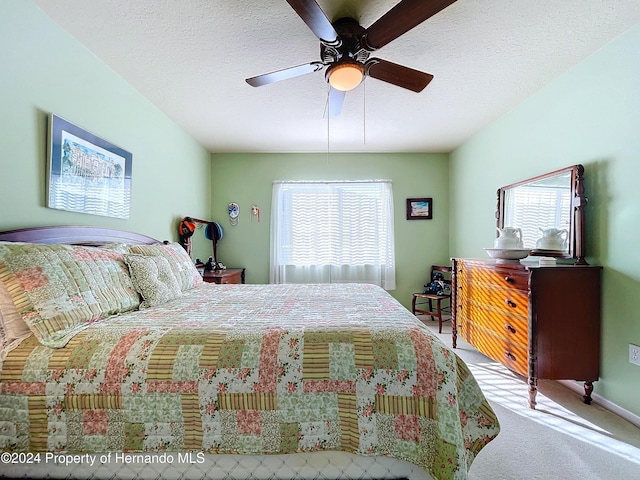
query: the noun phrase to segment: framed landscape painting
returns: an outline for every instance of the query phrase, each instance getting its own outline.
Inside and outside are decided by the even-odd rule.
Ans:
[[[411,220],[432,219],[433,213],[433,202],[432,198],[408,198],[406,201],[406,219]]]
[[[131,181],[132,175],[132,154],[93,134],[51,113],[49,125],[47,207],[76,212],[127,219],[130,215]]]

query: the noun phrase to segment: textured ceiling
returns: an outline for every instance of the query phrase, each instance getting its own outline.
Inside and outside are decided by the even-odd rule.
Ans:
[[[38,6],[211,152],[379,152],[449,152],[556,77],[640,21],[639,0],[460,0],[376,52],[375,56],[433,74],[435,78],[422,93],[415,93],[371,78],[347,94],[341,115],[327,120],[323,115],[328,90],[323,71],[256,88],[247,85],[245,78],[320,59],[318,40],[285,0],[34,0]],[[366,28],[398,2],[394,0],[317,0],[330,20],[351,15]]]

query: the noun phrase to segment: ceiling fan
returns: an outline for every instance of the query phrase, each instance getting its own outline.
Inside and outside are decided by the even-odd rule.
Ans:
[[[319,71],[326,67],[325,77],[330,85],[328,104],[328,116],[339,115],[344,101],[345,93],[359,85],[366,75],[415,92],[421,92],[433,78],[433,75],[378,58],[370,58],[370,53],[386,45],[455,2],[457,0],[402,0],[381,17],[368,28],[362,27],[357,20],[347,17],[331,22],[315,0],[286,0],[319,39],[321,60],[284,69],[245,79],[250,86],[257,87]]]

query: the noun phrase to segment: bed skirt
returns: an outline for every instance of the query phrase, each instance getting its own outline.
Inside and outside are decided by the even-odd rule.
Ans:
[[[145,480],[150,479],[249,480],[310,480],[315,479],[356,480],[433,480],[424,469],[405,461],[389,457],[371,456],[361,456],[345,452],[324,452],[272,455],[219,455],[198,453],[152,452],[145,454],[110,453],[102,454],[47,454],[40,454],[39,463],[24,463],[37,460],[33,458],[15,458],[15,463],[3,462],[0,471],[0,478],[51,479],[126,479]]]

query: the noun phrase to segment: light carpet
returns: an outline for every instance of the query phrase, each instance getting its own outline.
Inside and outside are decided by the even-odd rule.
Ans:
[[[525,379],[514,374],[504,367],[483,355],[459,337],[455,351],[469,366],[497,415],[501,425],[501,433],[478,456],[470,469],[469,480],[567,480],[571,479],[592,480],[640,480],[640,429],[631,423],[597,404],[586,405],[579,394],[554,381],[539,380],[536,410],[528,408],[528,387]],[[421,315],[421,319],[446,345],[451,346],[451,329],[449,321],[444,324],[442,334],[437,333],[437,323]]]

